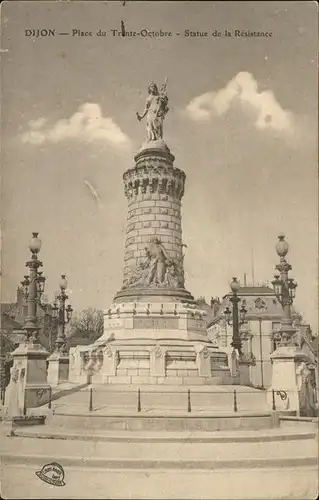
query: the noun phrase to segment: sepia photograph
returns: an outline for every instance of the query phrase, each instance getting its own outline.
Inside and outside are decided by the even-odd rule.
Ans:
[[[1,3],[1,227],[0,420],[1,492],[2,499],[245,500],[316,499],[318,495],[319,355],[318,330],[318,6],[316,1],[148,1],[8,0]]]

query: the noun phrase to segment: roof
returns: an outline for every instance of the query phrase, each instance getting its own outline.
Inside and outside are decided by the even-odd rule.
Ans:
[[[239,288],[238,295],[267,295],[274,295],[275,297],[275,293],[273,289],[266,285],[263,285],[259,286],[242,286]],[[228,292],[224,297],[228,296],[232,294],[232,292]]]
[[[26,333],[20,332],[16,332],[8,334],[5,336],[14,344],[19,344],[26,341]]]
[[[2,313],[1,316],[1,325],[0,323],[1,330],[20,330],[21,328],[21,324],[16,321],[6,314],[7,313]]]
[[[247,320],[262,318],[264,320],[279,320],[282,316],[282,308],[277,299],[273,291],[267,287],[242,287],[241,291],[237,294],[241,299],[239,303],[239,307],[244,306],[247,312],[246,315]],[[232,311],[232,305],[230,301],[232,295],[231,293],[224,296],[217,314],[208,325],[208,327],[220,322],[221,320],[225,318],[224,313],[227,306]],[[255,289],[257,292],[262,291],[262,293],[255,293]],[[246,289],[244,293],[242,293],[242,289]]]
[[[1,303],[0,306],[0,310],[1,314],[6,313],[4,312],[9,312],[13,307],[16,304],[14,303]]]

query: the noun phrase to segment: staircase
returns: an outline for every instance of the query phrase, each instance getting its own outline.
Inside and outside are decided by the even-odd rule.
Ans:
[[[85,430],[58,429],[50,425],[15,430],[15,436],[3,440],[1,453],[3,462],[6,466],[3,482],[3,490],[6,498],[25,498],[27,484],[32,492],[32,498],[49,498],[172,499],[277,499],[314,499],[318,488],[317,459],[317,432],[312,428],[305,427],[288,429],[280,428],[255,431],[243,430],[239,432],[197,432],[181,431],[177,433],[170,432],[122,431],[104,432],[94,429],[89,433]],[[55,488],[39,480],[34,473],[45,465],[54,461],[64,468],[66,487]]]
[[[143,387],[114,385],[96,385],[81,388],[78,392],[60,397],[52,402],[47,421],[54,422],[55,427],[65,428],[110,430],[179,431],[185,430],[202,431],[227,430],[249,428],[253,429],[268,428],[273,427],[273,416],[266,403],[266,392],[248,387],[238,386],[217,386],[213,387],[193,386],[186,388],[179,386],[160,387],[156,385]]]
[[[25,498],[32,490],[32,498],[127,499],[133,500],[148,499],[219,500],[228,499],[314,499],[318,490],[318,432],[316,423],[311,420],[285,416],[282,420],[267,408],[265,392],[245,387],[236,387],[237,411],[234,406],[234,386],[220,386],[210,391],[196,387],[190,387],[190,408],[188,389],[148,387],[138,393],[134,387],[107,387],[81,387],[68,395],[54,396],[50,409],[46,407],[34,409],[37,414],[46,412],[48,416],[45,425],[15,428],[11,437],[4,435],[1,444],[2,463],[4,468],[2,490],[6,498]],[[58,462],[64,469],[66,485],[62,488],[55,487],[40,480],[34,473],[50,462]],[[0,425],[3,434],[4,426]]]

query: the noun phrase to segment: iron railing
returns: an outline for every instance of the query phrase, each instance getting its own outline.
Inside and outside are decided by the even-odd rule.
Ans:
[[[229,392],[189,389],[183,388],[179,391],[167,390],[163,391],[159,389],[152,391],[146,388],[139,388],[128,390],[123,389],[107,391],[95,386],[89,386],[71,395],[78,396],[78,400],[65,400],[66,395],[60,398],[55,395],[50,390],[48,408],[60,414],[71,408],[86,412],[99,412],[120,407],[138,413],[162,409],[178,409],[183,412],[190,413],[198,411],[238,412],[259,412],[270,411],[267,402],[267,392],[260,389],[256,392],[235,388]],[[287,391],[281,390],[272,390],[272,411],[278,410],[276,400],[286,401],[288,397]],[[114,405],[114,396],[121,399],[121,405]],[[160,398],[166,396],[166,404],[161,404]],[[179,406],[174,405],[177,396],[179,400]],[[206,404],[202,403],[207,397]],[[209,403],[209,398],[213,398]]]

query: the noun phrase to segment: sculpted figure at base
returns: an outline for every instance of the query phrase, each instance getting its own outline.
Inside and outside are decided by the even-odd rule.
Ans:
[[[146,101],[145,107],[141,115],[138,113],[136,113],[138,120],[141,121],[146,115],[146,124],[147,142],[163,139],[163,121],[168,110],[168,98],[166,94],[166,80],[161,88],[160,93],[157,86],[154,82],[150,82],[148,89],[149,95]]]
[[[310,381],[311,372],[308,367],[306,363],[303,361],[299,363],[299,364],[296,370],[296,380],[299,393],[300,403],[300,414],[303,416],[311,416],[315,407],[314,396]]]
[[[24,393],[23,388],[25,373],[24,369],[19,370],[14,365],[10,370],[10,381],[6,391],[5,400],[5,417],[9,418],[21,416],[23,415],[24,407]]]
[[[177,288],[184,288],[184,282],[183,255],[178,259],[173,259],[169,257],[161,241],[158,237],[153,237],[145,248],[145,258],[139,262],[136,266],[132,268],[129,276],[123,286],[123,288],[140,287],[156,287],[176,289]]]
[[[159,284],[164,283],[167,265],[170,260],[166,252],[164,247],[161,242],[157,237],[151,238],[151,240],[149,245],[145,248],[146,254],[150,262],[148,275],[146,285],[150,285],[152,283]]]

